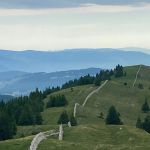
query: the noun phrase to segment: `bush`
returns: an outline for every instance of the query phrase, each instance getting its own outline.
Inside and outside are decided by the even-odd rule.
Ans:
[[[125,81],[124,85],[127,86],[127,83]]]
[[[140,116],[137,120],[136,125],[136,127],[142,129],[143,127],[142,122],[140,118]]]
[[[74,114],[71,114],[70,119],[71,126],[76,126],[77,124],[76,118],[72,115]]]
[[[139,83],[138,86],[139,89],[144,89],[144,88],[143,84]]]

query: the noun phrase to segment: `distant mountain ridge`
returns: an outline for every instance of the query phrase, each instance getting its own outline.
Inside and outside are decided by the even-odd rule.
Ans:
[[[59,86],[70,80],[75,79],[88,74],[92,75],[96,75],[96,73],[100,72],[101,69],[99,68],[88,68],[90,69],[73,70],[56,72],[48,73],[41,72],[37,73],[29,73],[17,71],[1,72],[0,73],[0,94],[7,94],[16,96],[21,95],[25,95],[34,90],[38,87],[41,90],[45,89],[46,87]]]
[[[12,71],[14,70],[26,72],[52,72],[66,70],[79,69],[95,67],[98,68],[113,68],[117,64],[121,64],[125,66],[132,65],[142,64],[146,65],[150,65],[150,55],[142,52],[133,51],[124,51],[116,49],[104,48],[100,48],[102,49],[75,49],[60,51],[53,52],[49,51],[34,51],[30,50],[26,51],[18,51],[0,50],[0,72],[7,71]]]

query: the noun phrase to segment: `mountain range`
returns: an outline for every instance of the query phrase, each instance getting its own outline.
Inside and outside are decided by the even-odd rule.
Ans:
[[[41,90],[45,89],[47,87],[60,86],[67,81],[89,74],[94,75],[100,71],[100,68],[104,69],[108,69],[113,68],[118,64],[125,66],[135,65],[139,64],[150,65],[150,55],[147,53],[136,51],[136,49],[139,50],[139,48],[124,48],[120,50],[118,49],[103,48],[99,49],[73,49],[61,51],[54,51],[56,52],[48,51],[34,51],[32,50],[22,51],[0,50],[0,94],[3,95],[5,94],[10,95],[14,95],[27,94],[33,90],[37,87]],[[140,49],[140,51],[147,51],[147,49]],[[90,69],[83,69],[88,68]]]
[[[13,71],[34,72],[48,72],[46,73],[53,72],[67,70],[79,69],[92,68],[90,67],[103,68],[112,68],[118,64],[121,64],[125,66],[139,64],[150,65],[150,55],[142,52],[133,51],[124,51],[116,49],[100,48],[102,49],[75,49],[60,51],[54,51],[56,52],[48,51],[34,51],[30,50],[26,51],[18,51],[0,50],[0,72],[7,71]]]
[[[47,87],[58,86],[60,86],[70,80],[78,78],[76,79],[80,78],[79,77],[87,75],[87,74],[94,75],[99,72],[100,72],[101,69],[99,68],[88,68],[90,69],[73,70],[56,72],[48,73],[43,72],[35,73],[31,73],[16,71],[0,72],[0,94],[15,95],[13,96],[23,95],[27,94],[32,91],[36,89],[34,88],[40,88],[38,89],[43,90]]]

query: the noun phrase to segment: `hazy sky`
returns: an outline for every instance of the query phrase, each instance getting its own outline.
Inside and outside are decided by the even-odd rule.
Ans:
[[[127,47],[137,47],[150,48],[150,0],[0,0],[0,49],[24,50],[26,49],[49,50],[59,50],[73,48],[101,48],[108,47],[114,48]]]

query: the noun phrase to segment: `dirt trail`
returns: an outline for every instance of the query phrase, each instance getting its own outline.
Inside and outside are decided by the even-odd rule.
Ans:
[[[142,65],[140,65],[135,77],[135,79],[133,83],[133,86],[134,88],[138,77],[138,75],[141,69]]]
[[[90,97],[94,94],[98,92],[99,92],[99,90],[103,88],[106,84],[108,81],[107,79],[103,84],[96,89],[94,90],[90,93],[88,95],[85,99],[82,105],[82,107],[84,107]],[[74,110],[74,117],[76,117],[77,107],[77,106],[81,104],[75,103]]]

